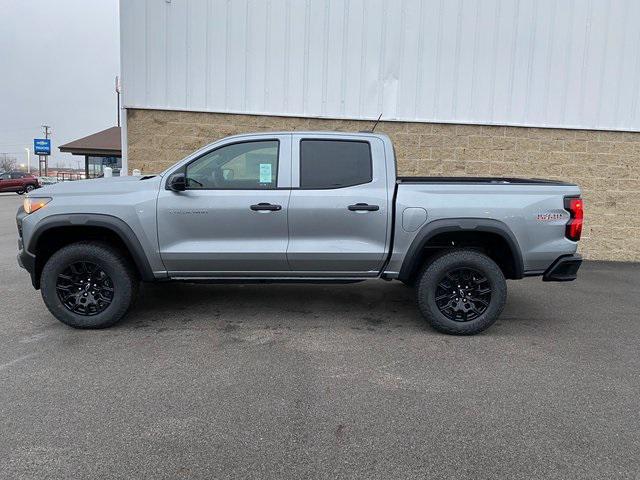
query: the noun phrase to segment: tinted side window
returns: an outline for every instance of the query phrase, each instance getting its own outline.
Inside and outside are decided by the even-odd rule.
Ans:
[[[370,146],[368,142],[358,141],[318,140],[302,140],[300,145],[300,188],[316,189],[339,188],[367,183],[372,181],[372,167]]]
[[[24,177],[24,174],[17,172],[13,172],[15,173],[11,173],[11,178],[14,179],[19,179]]]
[[[188,165],[186,169],[187,188],[192,189],[274,189],[277,185],[278,155],[278,140],[271,141],[257,141],[233,144],[221,147],[202,156]]]

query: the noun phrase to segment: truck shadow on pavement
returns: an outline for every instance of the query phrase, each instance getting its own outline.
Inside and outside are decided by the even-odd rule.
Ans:
[[[138,301],[125,318],[116,328],[150,328],[162,331],[191,328],[212,328],[229,331],[239,328],[269,328],[298,329],[321,328],[325,326],[348,328],[352,330],[391,332],[402,329],[439,334],[432,330],[417,308],[414,290],[398,282],[367,281],[362,283],[341,285],[303,284],[246,284],[234,285],[222,284],[214,285],[181,283],[143,284]],[[543,318],[523,318],[522,312],[532,312],[528,301],[512,293],[501,319],[484,334],[498,333],[495,328],[505,321],[516,322],[525,327],[544,320]]]

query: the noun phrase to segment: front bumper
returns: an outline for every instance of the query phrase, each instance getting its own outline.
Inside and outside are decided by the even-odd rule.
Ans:
[[[39,283],[36,278],[35,271],[36,261],[35,257],[23,249],[18,252],[17,259],[18,265],[23,268],[29,272],[32,284],[34,288],[39,289]]]
[[[576,253],[572,255],[567,255],[559,257],[545,272],[543,275],[543,281],[549,282],[554,281],[559,282],[572,281],[577,278],[577,274],[582,262],[582,257]]]
[[[22,206],[20,207],[16,216],[16,220],[18,232],[18,250],[17,261],[18,265],[29,272],[32,284],[37,290],[39,287],[39,280],[36,276],[36,257],[27,251],[24,244],[22,222],[27,215]]]

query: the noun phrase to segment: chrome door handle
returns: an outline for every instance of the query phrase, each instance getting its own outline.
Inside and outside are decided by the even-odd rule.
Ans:
[[[356,203],[356,204],[348,206],[348,210],[353,211],[378,211],[380,206],[376,205],[371,205],[364,203]]]
[[[282,209],[282,205],[277,205],[266,203],[260,203],[249,206],[251,207],[249,208],[254,211],[278,211]]]

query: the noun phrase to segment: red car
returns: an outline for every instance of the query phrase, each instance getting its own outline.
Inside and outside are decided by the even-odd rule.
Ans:
[[[29,192],[41,186],[38,181],[38,179],[29,173],[19,172],[6,172],[1,174],[0,175],[0,192],[15,192],[21,195]]]

